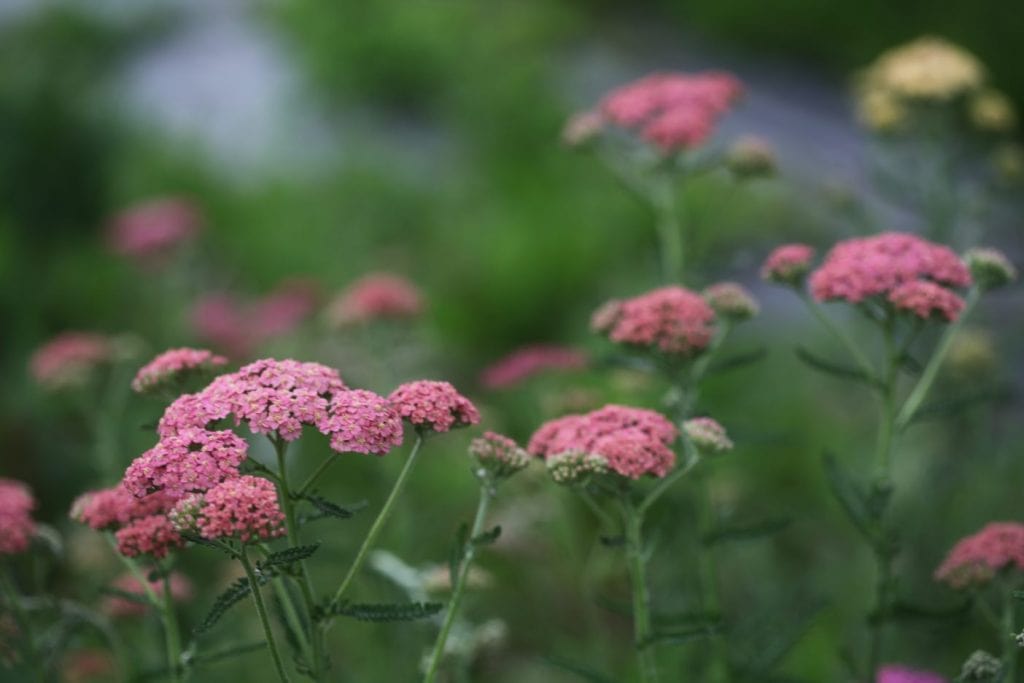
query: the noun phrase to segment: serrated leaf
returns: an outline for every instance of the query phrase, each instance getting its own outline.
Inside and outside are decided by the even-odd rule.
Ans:
[[[725,526],[706,533],[701,540],[705,546],[712,546],[720,543],[762,539],[780,532],[791,524],[792,518],[778,518],[751,523]]]
[[[386,622],[413,621],[431,617],[444,609],[444,603],[428,602],[388,603],[351,603],[347,601],[323,608],[318,613],[321,618],[332,616],[344,616],[367,622]]]
[[[923,372],[924,366],[915,358],[905,351],[899,358],[898,360],[901,367],[910,373],[918,375]]]
[[[449,578],[451,586],[455,586],[457,582],[458,573],[465,554],[466,547],[469,537],[469,528],[468,524],[464,523],[458,527],[449,556]]]
[[[317,494],[303,494],[302,499],[311,503],[318,511],[321,515],[338,519],[349,519],[368,505],[367,501],[361,501],[352,505],[344,506],[333,502]]]
[[[204,538],[196,534],[187,532],[180,532],[180,536],[187,541],[197,545],[200,545],[212,548],[222,552],[232,557],[236,555],[230,550],[224,546]]]
[[[866,494],[861,487],[842,467],[833,454],[826,453],[823,460],[826,477],[831,491],[852,523],[873,546],[877,544],[877,538],[874,532]]]
[[[707,371],[707,375],[716,374],[721,374],[735,370],[759,362],[768,356],[768,349],[764,346],[750,351],[738,353],[720,360],[711,364]]]
[[[720,625],[717,621],[700,625],[685,629],[681,629],[670,631],[656,632],[637,645],[639,649],[644,649],[656,644],[680,644],[687,643],[699,638],[710,637],[717,635],[720,630]]]
[[[547,663],[552,666],[563,671],[573,674],[590,683],[616,683],[613,679],[580,664],[563,659],[559,657],[549,656],[544,658]]]
[[[858,368],[846,366],[820,357],[802,347],[797,347],[795,351],[797,357],[811,368],[828,375],[842,379],[859,381],[875,388],[880,388],[877,380]]]
[[[230,608],[250,595],[252,589],[246,577],[241,577],[235,581],[223,592],[216,598],[210,610],[194,631],[196,635],[206,632],[219,621]],[[259,581],[262,586],[266,579]]]
[[[943,418],[960,413],[976,405],[987,403],[995,403],[1007,400],[1013,397],[1013,392],[1011,388],[1006,386],[1000,386],[971,392],[967,392],[955,397],[935,401],[924,405],[918,408],[908,423],[910,424],[931,419]]]
[[[257,565],[262,569],[266,569],[274,567],[288,567],[296,563],[311,557],[319,548],[321,544],[319,542],[311,544],[292,547],[271,553]]]
[[[500,525],[497,525],[489,530],[481,533],[470,540],[470,544],[477,546],[484,546],[492,544],[500,537],[502,529]]]

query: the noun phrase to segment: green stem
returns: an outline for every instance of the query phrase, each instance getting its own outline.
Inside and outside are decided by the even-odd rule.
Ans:
[[[686,462],[678,467],[658,482],[642,501],[636,511],[643,516],[647,511],[656,501],[662,495],[678,480],[691,471],[699,461],[699,457],[694,453],[689,455]]]
[[[623,508],[628,570],[633,592],[632,604],[634,627],[634,646],[637,651],[641,683],[656,683],[658,679],[658,672],[653,643],[649,642],[652,633],[650,611],[650,600],[646,575],[646,555],[642,537],[643,515],[626,496],[623,501]]]
[[[280,603],[289,626],[297,639],[304,655],[308,661],[312,659],[312,653],[306,627],[300,617],[296,608],[295,599],[286,582],[285,578],[281,576],[275,576],[271,583]],[[261,549],[266,556],[271,552],[262,544]]]
[[[841,343],[868,378],[877,379],[874,368],[868,358],[847,334],[839,328],[823,310],[821,306],[805,291],[801,291],[800,296],[816,319],[828,330],[831,335]]]
[[[381,510],[371,527],[346,575],[334,595],[332,603],[336,604],[342,599],[346,591],[361,567],[369,551],[373,546],[377,538],[393,509],[396,501],[404,487],[422,446],[424,438],[422,435],[418,435],[406,462]]]
[[[324,459],[316,469],[295,493],[295,497],[299,497],[308,492],[313,485],[319,478],[336,461],[338,456],[333,455]]]
[[[606,530],[612,531],[615,527],[615,523],[613,517],[601,508],[590,492],[583,488],[576,490],[584,502],[587,506],[604,525]]]
[[[476,547],[472,540],[481,534],[483,530],[487,512],[494,493],[493,485],[485,480],[481,485],[479,502],[469,538],[464,550],[458,573],[445,617],[435,643],[425,678],[425,683],[433,683],[444,655],[444,650],[450,630],[456,618],[461,600],[475,555]]]
[[[295,501],[289,486],[286,460],[287,442],[279,437],[271,438],[277,456],[280,498],[285,519],[288,547],[294,548],[301,544],[299,529],[295,509]],[[298,583],[307,614],[308,623],[312,625],[316,606],[312,581],[304,560],[299,560],[298,565],[300,575]],[[320,630],[311,626],[309,633],[312,649],[312,659],[309,663],[314,680],[321,681],[321,668],[324,660],[322,639]]]
[[[967,295],[964,307],[957,319],[948,326],[919,379],[901,408],[896,418],[895,429],[900,432],[910,424],[928,393],[936,378],[943,362],[955,337],[970,313],[980,298],[980,290],[975,286]]]
[[[25,644],[26,656],[40,683],[46,683],[47,679],[44,663],[37,650],[31,622],[23,607],[19,596],[9,575],[8,569],[4,568],[0,573],[0,585],[7,600],[10,604],[17,625]]]
[[[270,650],[279,679],[284,683],[288,683],[289,679],[276,643],[261,592],[261,587],[248,557],[246,548],[243,544],[238,557],[244,569],[250,585],[254,603],[262,626],[267,644]]]
[[[685,275],[685,250],[684,235],[679,221],[675,195],[670,176],[656,178],[651,190],[651,200],[656,216],[656,224],[659,240],[659,250],[662,262],[663,277],[667,283],[683,283]]]
[[[163,624],[171,680],[177,682],[181,680],[181,651],[180,636],[171,589],[170,570],[164,573],[163,584],[163,597],[160,607],[161,617]]]
[[[1003,680],[1009,683],[1016,683],[1017,653],[1019,648],[1015,639],[1016,623],[1016,600],[1013,595],[1013,590],[1007,581],[1003,598],[1003,609],[1001,629],[1003,675]]]

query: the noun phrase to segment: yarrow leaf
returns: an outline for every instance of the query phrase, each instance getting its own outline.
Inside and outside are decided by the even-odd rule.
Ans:
[[[234,553],[228,548],[218,543],[208,540],[197,534],[183,531],[184,532],[178,532],[183,539],[191,543],[208,547],[213,548],[231,556],[234,557]]]
[[[194,631],[196,635],[206,632],[216,624],[230,608],[250,595],[252,589],[246,577],[241,577],[234,582],[216,598],[210,610]],[[266,578],[259,582],[264,584]]]
[[[259,563],[260,569],[265,569],[275,567],[288,567],[300,561],[310,557],[320,548],[320,542],[312,544],[298,546],[271,553]]]
[[[867,495],[862,488],[843,468],[833,454],[826,453],[823,460],[825,472],[831,490],[852,523],[873,546],[877,544],[878,540],[877,535],[874,531]]]
[[[637,645],[638,649],[644,649],[656,644],[684,644],[698,638],[711,637],[719,633],[721,627],[719,622],[707,622],[707,623],[685,629],[672,631],[656,632]]]
[[[470,543],[475,546],[484,546],[492,544],[500,537],[502,529],[500,525],[497,525],[489,530],[481,533],[470,540]]]
[[[301,499],[305,500],[312,504],[323,517],[330,517],[340,519],[347,519],[352,517],[358,512],[367,506],[367,501],[363,501],[350,505],[344,506],[333,502],[317,494],[302,494]]]
[[[741,352],[725,358],[711,364],[707,371],[706,375],[720,374],[728,372],[757,363],[768,356],[768,351],[766,347],[760,347],[749,351]]]
[[[795,351],[797,357],[811,368],[837,378],[859,381],[875,388],[879,388],[879,381],[860,369],[847,366],[819,357],[803,347],[797,347]]]
[[[333,616],[344,616],[367,622],[387,622],[410,621],[428,618],[440,612],[444,607],[444,603],[428,602],[388,603],[351,603],[346,600],[320,609],[317,616],[321,619]]]

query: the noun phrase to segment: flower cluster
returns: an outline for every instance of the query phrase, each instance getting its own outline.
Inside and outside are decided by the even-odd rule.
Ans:
[[[54,389],[81,383],[96,366],[109,360],[113,353],[113,344],[109,338],[101,335],[83,332],[66,332],[59,335],[36,350],[30,359],[30,371],[33,378],[43,387]]]
[[[733,444],[722,425],[712,418],[708,417],[698,417],[690,419],[683,423],[683,432],[693,443],[698,448],[708,452],[719,453],[733,449]]]
[[[112,594],[106,601],[104,605],[104,611],[109,615],[115,617],[132,617],[144,615],[147,610],[146,604]],[[177,572],[170,572],[168,581],[171,599],[176,602],[184,602],[190,600],[194,594],[193,586],[187,577]],[[112,587],[118,591],[143,598],[146,594],[145,587],[135,576],[129,573],[125,573],[120,576],[112,583]],[[164,588],[160,580],[149,581],[149,587],[152,592],[159,596],[163,595]]]
[[[731,108],[742,93],[742,85],[733,75],[720,72],[705,72],[696,74],[674,73],[655,73],[622,86],[609,93],[599,105],[598,113],[603,120],[620,127],[638,132],[642,139],[652,144],[664,153],[669,154],[699,146],[713,134],[719,121]],[[588,130],[595,126],[591,123]]]
[[[473,439],[469,448],[469,452],[489,475],[495,478],[505,478],[527,467],[532,457],[512,439],[506,436],[488,431],[481,437]]]
[[[911,669],[897,665],[888,665],[881,668],[877,674],[876,683],[946,683],[943,677],[933,673]]]
[[[512,386],[546,370],[552,369],[561,370],[573,370],[585,367],[587,363],[587,356],[581,351],[573,348],[553,345],[534,345],[521,348],[500,359],[482,371],[480,379],[482,385],[491,389],[498,389]]]
[[[678,438],[678,429],[660,413],[648,410],[616,405],[610,405],[583,415],[569,415],[544,423],[533,435],[527,448],[531,454],[545,458],[566,453],[598,455],[603,457],[611,471],[628,478],[637,479],[646,474],[663,478],[674,465],[676,457],[670,446]],[[569,468],[586,463],[581,457],[566,461]]]
[[[156,514],[137,519],[119,529],[115,534],[119,553],[127,557],[134,557],[142,555],[151,556],[158,559],[165,557],[172,549],[184,547],[184,540],[171,524],[166,514]]]
[[[244,543],[276,537],[284,533],[284,515],[279,506],[273,483],[266,479],[247,475],[224,481],[200,495],[189,496],[181,499],[169,516],[169,521],[177,530],[195,532],[207,540],[236,539]]]
[[[150,260],[161,257],[179,244],[193,237],[202,228],[203,220],[199,210],[190,201],[180,198],[163,198],[149,201],[130,207],[115,217],[109,227],[108,241],[114,252],[126,257]]]
[[[35,501],[29,488],[24,484],[15,480],[0,478],[0,555],[20,554],[27,549],[35,532],[35,523],[30,514],[35,507]]]
[[[767,280],[788,285],[796,285],[801,284],[810,270],[815,254],[814,248],[805,244],[793,243],[780,246],[771,252],[761,268],[761,277]]]
[[[338,327],[351,324],[361,323],[384,318],[408,318],[417,316],[422,312],[423,304],[420,292],[411,282],[399,276],[388,273],[372,273],[361,278],[342,291],[327,308],[326,315],[329,323]]]
[[[400,416],[418,428],[428,429],[437,432],[446,432],[455,427],[477,424],[480,419],[479,413],[474,405],[457,391],[450,383],[442,381],[421,380],[402,384],[390,394],[389,399]]]
[[[898,285],[888,294],[888,300],[896,310],[908,311],[925,320],[931,319],[935,315],[939,315],[947,321],[952,321],[957,318],[965,305],[963,300],[953,292],[933,282],[920,280],[915,280]]]
[[[760,308],[758,303],[746,288],[736,282],[722,282],[711,285],[703,290],[702,294],[706,301],[717,314],[724,318],[736,321],[748,320],[758,314]]]
[[[954,319],[962,304],[956,294],[943,288],[943,292],[917,286],[908,289],[900,287],[908,283],[924,282],[951,287],[966,287],[972,283],[970,271],[961,259],[949,248],[906,233],[889,232],[875,236],[845,240],[837,244],[830,250],[821,266],[810,275],[811,294],[820,301],[841,300],[858,304],[872,297],[885,296],[900,308],[907,308],[924,317],[930,316],[933,310],[938,310],[949,319]]]
[[[611,341],[679,357],[693,357],[707,348],[713,338],[715,313],[704,297],[680,286],[666,286],[627,300],[608,302],[593,314],[590,325],[594,331],[605,334]]]
[[[974,279],[982,290],[989,290],[1004,286],[1016,280],[1018,271],[1005,255],[997,249],[981,247],[968,250],[964,255],[964,259]]]
[[[972,585],[988,583],[999,570],[1009,567],[1024,572],[1024,524],[1009,522],[989,523],[978,532],[961,540],[953,547],[935,573],[936,580],[946,583],[954,588],[965,588]]]
[[[980,88],[984,80],[984,68],[976,57],[960,47],[936,37],[926,36],[883,53],[869,66],[864,75],[862,86],[865,92],[883,93],[897,100],[924,101],[946,101]]]
[[[246,441],[229,430],[211,431],[198,428],[185,428],[172,435],[162,438],[155,446],[133,461],[124,473],[123,486],[133,495],[140,498],[153,491],[165,491],[178,497],[190,492],[203,491],[227,479],[238,476],[238,468],[248,455]]]
[[[87,492],[79,496],[72,505],[69,516],[74,520],[84,524],[95,530],[115,530],[137,519],[165,512],[175,504],[175,497],[168,492],[160,491],[137,498],[122,483],[110,488]]]
[[[138,393],[144,393],[179,384],[186,377],[192,373],[209,371],[226,364],[227,359],[208,350],[188,348],[178,348],[166,351],[156,357],[138,371],[132,382],[132,389]]]
[[[602,455],[577,451],[566,451],[548,456],[545,460],[547,470],[552,479],[556,483],[564,485],[576,485],[586,483],[591,477],[606,474],[609,470],[608,460]]]
[[[383,455],[402,443],[403,434],[401,418],[388,400],[370,391],[362,390],[343,390],[332,397],[327,416],[317,425],[323,433],[330,436],[330,447],[337,452],[353,452]]]

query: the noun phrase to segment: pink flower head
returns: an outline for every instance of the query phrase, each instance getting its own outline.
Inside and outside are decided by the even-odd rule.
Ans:
[[[511,438],[488,430],[483,435],[472,440],[469,448],[469,452],[486,472],[496,478],[505,478],[528,466],[531,456]]]
[[[179,383],[190,373],[209,371],[226,364],[228,360],[207,350],[188,348],[178,348],[166,351],[153,359],[139,370],[132,382],[132,389],[138,393],[144,393],[162,387]]]
[[[712,134],[720,119],[731,107],[742,92],[742,87],[736,77],[715,71],[696,74],[670,73],[656,73],[639,79],[614,90],[605,97],[600,107],[600,114],[610,122],[628,129],[639,129],[642,137],[666,153],[692,148],[701,144]]]
[[[136,557],[142,555],[147,555],[157,559],[165,558],[172,549],[183,547],[185,541],[172,526],[167,516],[163,514],[158,514],[139,518],[130,522],[118,530],[115,534],[119,553],[127,557]]]
[[[329,436],[332,449],[338,452],[353,452],[382,455],[402,444],[403,434],[402,421],[388,399],[366,390],[344,390],[334,395],[331,401],[327,417],[319,424],[320,431]]]
[[[738,283],[725,281],[713,284],[703,290],[702,295],[715,312],[722,317],[736,321],[742,321],[753,317],[759,312],[760,308],[758,303],[747,289]]]
[[[34,379],[45,388],[54,389],[81,383],[92,369],[111,358],[113,351],[113,346],[110,339],[101,335],[83,332],[65,332],[55,337],[34,352],[30,361],[30,371]]]
[[[253,336],[259,340],[280,336],[290,332],[311,315],[316,308],[320,295],[319,287],[315,281],[301,279],[283,281],[269,294],[257,302],[250,316],[252,320],[251,327]]]
[[[237,477],[239,473],[238,468],[247,456],[247,442],[229,430],[213,431],[197,428],[185,428],[173,435],[162,438],[155,446],[134,460],[126,470],[123,481],[124,487],[133,495],[140,498],[151,492],[163,490],[177,497],[193,492],[206,490],[226,479]]]
[[[247,475],[225,481],[203,494],[201,502],[191,498],[184,499],[180,504],[198,508],[195,512],[187,511],[185,515],[193,515],[198,534],[207,539],[235,538],[244,543],[276,537],[284,533],[284,515],[280,509],[275,488],[271,481],[261,478]]]
[[[131,494],[122,483],[110,488],[87,492],[79,496],[72,505],[70,513],[71,518],[86,525],[95,530],[115,529],[139,518],[167,512],[175,503],[176,497],[165,491],[160,491],[138,498]]]
[[[713,310],[699,294],[679,286],[666,286],[628,300],[616,302],[614,307],[606,305],[598,310],[592,319],[592,326],[595,330],[606,334],[611,341],[680,357],[692,357],[703,351],[709,344],[713,336],[715,315]]]
[[[144,615],[148,610],[147,606],[141,603],[118,596],[112,595],[105,600],[104,607],[104,612],[113,617],[132,617]],[[172,600],[176,602],[184,602],[192,599],[194,592],[192,584],[186,576],[177,572],[171,572],[169,579],[169,587]],[[142,597],[146,594],[142,583],[133,575],[128,572],[120,576],[112,583],[112,587],[119,591]],[[162,598],[164,591],[163,581],[159,580],[149,581],[149,587],[156,595]]]
[[[959,315],[965,304],[963,299],[948,289],[933,282],[922,280],[916,280],[901,284],[891,290],[888,296],[888,301],[898,310],[908,311],[927,321],[937,315],[950,322],[954,321]]]
[[[623,476],[635,479],[647,473],[662,478],[675,464],[675,453],[668,447],[678,438],[678,430],[668,419],[655,411],[616,405],[609,405],[583,415],[570,415],[547,422],[536,431],[528,445],[528,452],[545,458],[567,452],[583,453],[603,456],[611,470]]]
[[[221,292],[204,294],[194,303],[189,314],[190,324],[197,336],[218,349],[226,352],[236,359],[247,358],[258,341],[252,334],[248,315],[240,301],[231,294]]]
[[[423,306],[421,294],[414,284],[402,277],[388,273],[372,273],[364,276],[347,287],[328,307],[326,315],[331,323],[337,326],[364,322],[384,318],[406,318],[418,316],[422,312]]]
[[[843,300],[856,304],[868,298],[888,294],[901,284],[923,279],[953,287],[965,287],[971,284],[971,275],[963,261],[949,248],[906,233],[889,232],[870,237],[849,239],[836,244],[827,255],[821,266],[810,275],[811,294],[820,301]]]
[[[180,243],[191,238],[201,230],[203,221],[199,210],[189,201],[179,198],[164,198],[141,203],[128,208],[114,218],[108,230],[108,241],[113,251],[124,257],[149,260],[161,257]]]
[[[183,429],[196,428],[206,429],[214,422],[225,418],[231,411],[231,405],[211,391],[204,390],[194,394],[183,394],[176,399],[167,407],[158,423],[157,429],[158,435],[162,438],[174,435]]]
[[[1009,567],[1019,571],[1024,570],[1024,524],[1012,522],[997,522],[988,524],[980,531],[957,542],[935,573],[935,579],[958,589],[977,584],[984,584],[991,580],[999,570]]]
[[[0,555],[18,554],[27,550],[37,527],[30,514],[37,504],[28,486],[16,480],[0,478]]]
[[[441,381],[419,380],[403,384],[393,391],[389,398],[399,415],[418,428],[427,429],[436,432],[446,432],[455,427],[477,424],[480,419],[479,413],[474,405],[457,391],[454,386],[447,382]]]
[[[876,679],[876,683],[945,683],[946,679],[936,674],[924,671],[914,670],[898,665],[887,665],[878,670]]]
[[[534,345],[520,348],[505,356],[483,370],[480,377],[481,383],[487,388],[498,389],[512,386],[548,369],[563,370],[576,370],[586,366],[587,358],[584,352],[573,348],[553,345]]]
[[[116,678],[116,662],[110,653],[102,649],[96,648],[92,649],[79,649],[64,656],[61,665],[61,683],[82,683],[108,681]]]
[[[792,243],[777,247],[770,253],[761,268],[761,275],[763,279],[784,284],[794,285],[802,282],[809,271],[815,255],[815,249],[809,245],[797,243]]]
[[[237,425],[245,421],[254,433],[265,434],[275,433],[285,441],[293,441],[299,437],[303,425],[320,425],[327,417],[331,397],[347,388],[335,369],[316,363],[287,360],[262,359],[243,367],[239,371],[218,377],[200,393],[216,407],[226,407],[235,417]]]

